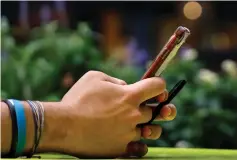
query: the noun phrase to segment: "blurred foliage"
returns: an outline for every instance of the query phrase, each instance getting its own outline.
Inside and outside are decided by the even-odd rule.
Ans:
[[[136,72],[131,72],[134,68],[127,66],[122,66],[118,64],[113,60],[106,60],[98,48],[96,42],[96,33],[92,32],[89,27],[88,24],[83,22],[78,24],[77,30],[71,30],[59,27],[56,21],[46,25],[43,25],[37,28],[32,29],[29,36],[30,38],[27,43],[17,43],[12,36],[10,27],[7,20],[3,16],[1,26],[1,43],[2,70],[1,74],[2,80],[1,94],[2,98],[11,97],[11,98],[24,99],[55,100],[59,100],[73,83],[89,70],[98,70],[122,79],[129,79],[129,82],[136,82],[138,75]]]
[[[26,43],[16,43],[11,34],[11,29],[6,19],[2,17],[1,30],[1,54],[2,60],[1,85],[1,98],[32,99],[54,101],[59,100],[75,81],[80,78],[83,74],[90,70],[100,70],[112,76],[123,79],[128,83],[132,83],[140,79],[139,68],[119,65],[115,60],[109,59],[105,59],[97,46],[95,39],[95,33],[91,31],[87,23],[79,23],[77,30],[73,30],[63,29],[58,26],[57,21],[34,29],[30,33],[30,40]],[[164,73],[163,77],[167,80],[167,85],[169,89],[180,79],[186,79],[188,83],[178,96],[174,99],[173,103],[177,105],[178,113],[174,121],[158,123],[163,127],[163,133],[160,139],[156,141],[145,140],[151,146],[157,146],[168,147],[172,146],[181,147],[229,148],[237,148],[237,106],[237,80],[236,75],[225,72],[218,74],[202,68],[205,67],[196,60],[176,59],[172,63]],[[232,70],[237,69],[232,66]],[[236,73],[234,70],[230,73]]]
[[[172,101],[177,107],[178,113],[174,121],[158,123],[163,127],[163,133],[160,139],[156,141],[145,141],[151,146],[158,146],[194,147],[217,148],[237,148],[237,124],[236,126],[237,118],[237,76],[229,73],[237,72],[236,66],[232,66],[232,72],[222,72],[218,74],[207,69],[203,69],[204,65],[196,60],[187,60],[177,59],[168,67],[163,76],[167,81],[168,88],[174,86],[180,79],[187,79],[187,84],[177,97]]]

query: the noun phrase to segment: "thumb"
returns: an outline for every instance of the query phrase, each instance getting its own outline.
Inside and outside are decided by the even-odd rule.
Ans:
[[[164,80],[162,78],[158,77],[154,77],[150,78],[144,79],[133,84],[125,86],[128,88],[129,92],[131,92],[133,96],[134,97],[141,103],[147,100],[157,96],[164,92],[166,88],[166,84]]]
[[[130,142],[127,146],[126,153],[121,157],[142,157],[146,155],[148,151],[148,149],[147,145],[139,141],[135,141],[137,142]]]

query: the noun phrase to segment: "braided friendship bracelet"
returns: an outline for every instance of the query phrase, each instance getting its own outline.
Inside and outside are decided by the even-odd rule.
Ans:
[[[38,113],[39,117],[39,126],[38,137],[37,141],[35,145],[35,149],[37,149],[37,148],[39,144],[39,142],[41,137],[44,124],[43,125],[44,121],[44,112],[43,105],[38,101],[34,101],[32,102],[31,100],[31,102],[35,107],[36,108],[37,108],[39,115]]]
[[[41,102],[37,101],[36,100],[36,104],[37,104],[39,109],[40,109],[41,118],[40,121],[41,119],[40,123],[41,121],[40,125],[40,129],[38,141],[36,144],[36,149],[38,147],[42,134],[42,133],[44,126],[44,108]]]
[[[38,101],[28,101],[30,100],[27,101],[30,106],[32,110],[33,116],[35,120],[34,123],[35,121],[35,141],[34,145],[32,149],[32,151],[27,157],[29,158],[33,156],[33,155],[36,151],[40,141],[44,125],[44,108],[42,104]]]

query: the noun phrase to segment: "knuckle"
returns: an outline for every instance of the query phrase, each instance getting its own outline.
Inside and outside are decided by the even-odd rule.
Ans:
[[[166,81],[162,78],[158,77],[154,77],[150,80],[153,82],[151,83],[155,85],[154,86],[161,88],[164,88],[165,91],[166,85]]]
[[[138,98],[138,96],[135,91],[131,90],[127,88],[127,89],[124,90],[124,100],[128,102],[135,102]]]
[[[165,91],[166,89],[166,83],[164,79],[160,78],[159,79],[157,82],[158,85],[155,86],[160,87],[158,88]]]
[[[120,84],[123,85],[127,85],[127,84],[124,80],[120,80]]]
[[[101,76],[105,74],[99,71],[92,70],[90,71],[89,71],[85,74],[88,76],[94,76],[92,77],[97,76]]]

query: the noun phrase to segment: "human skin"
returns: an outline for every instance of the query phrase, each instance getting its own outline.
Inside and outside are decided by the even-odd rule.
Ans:
[[[148,125],[138,129],[137,125],[148,122],[152,116],[152,108],[148,106],[140,106],[140,104],[146,100],[156,96],[160,102],[164,101],[167,97],[166,85],[163,79],[156,77],[145,79],[133,84],[127,85],[124,81],[107,75],[101,72],[94,71],[90,71],[80,78],[64,96],[60,102],[42,102],[45,110],[45,125],[39,146],[36,153],[55,152],[67,154],[81,158],[114,158],[124,156],[144,156],[147,152],[147,146],[138,141],[142,138],[151,139],[156,139],[160,137],[162,128],[158,125]],[[12,132],[10,113],[6,104],[1,102],[1,125],[2,129],[1,136],[1,154],[8,153],[10,149]],[[25,109],[27,125],[27,143],[24,151],[24,155],[30,151],[34,142],[34,123],[32,113],[30,107],[26,102],[22,101],[24,105]],[[173,120],[176,115],[176,109],[174,105],[168,104],[162,108],[160,115],[157,116],[156,120]]]

